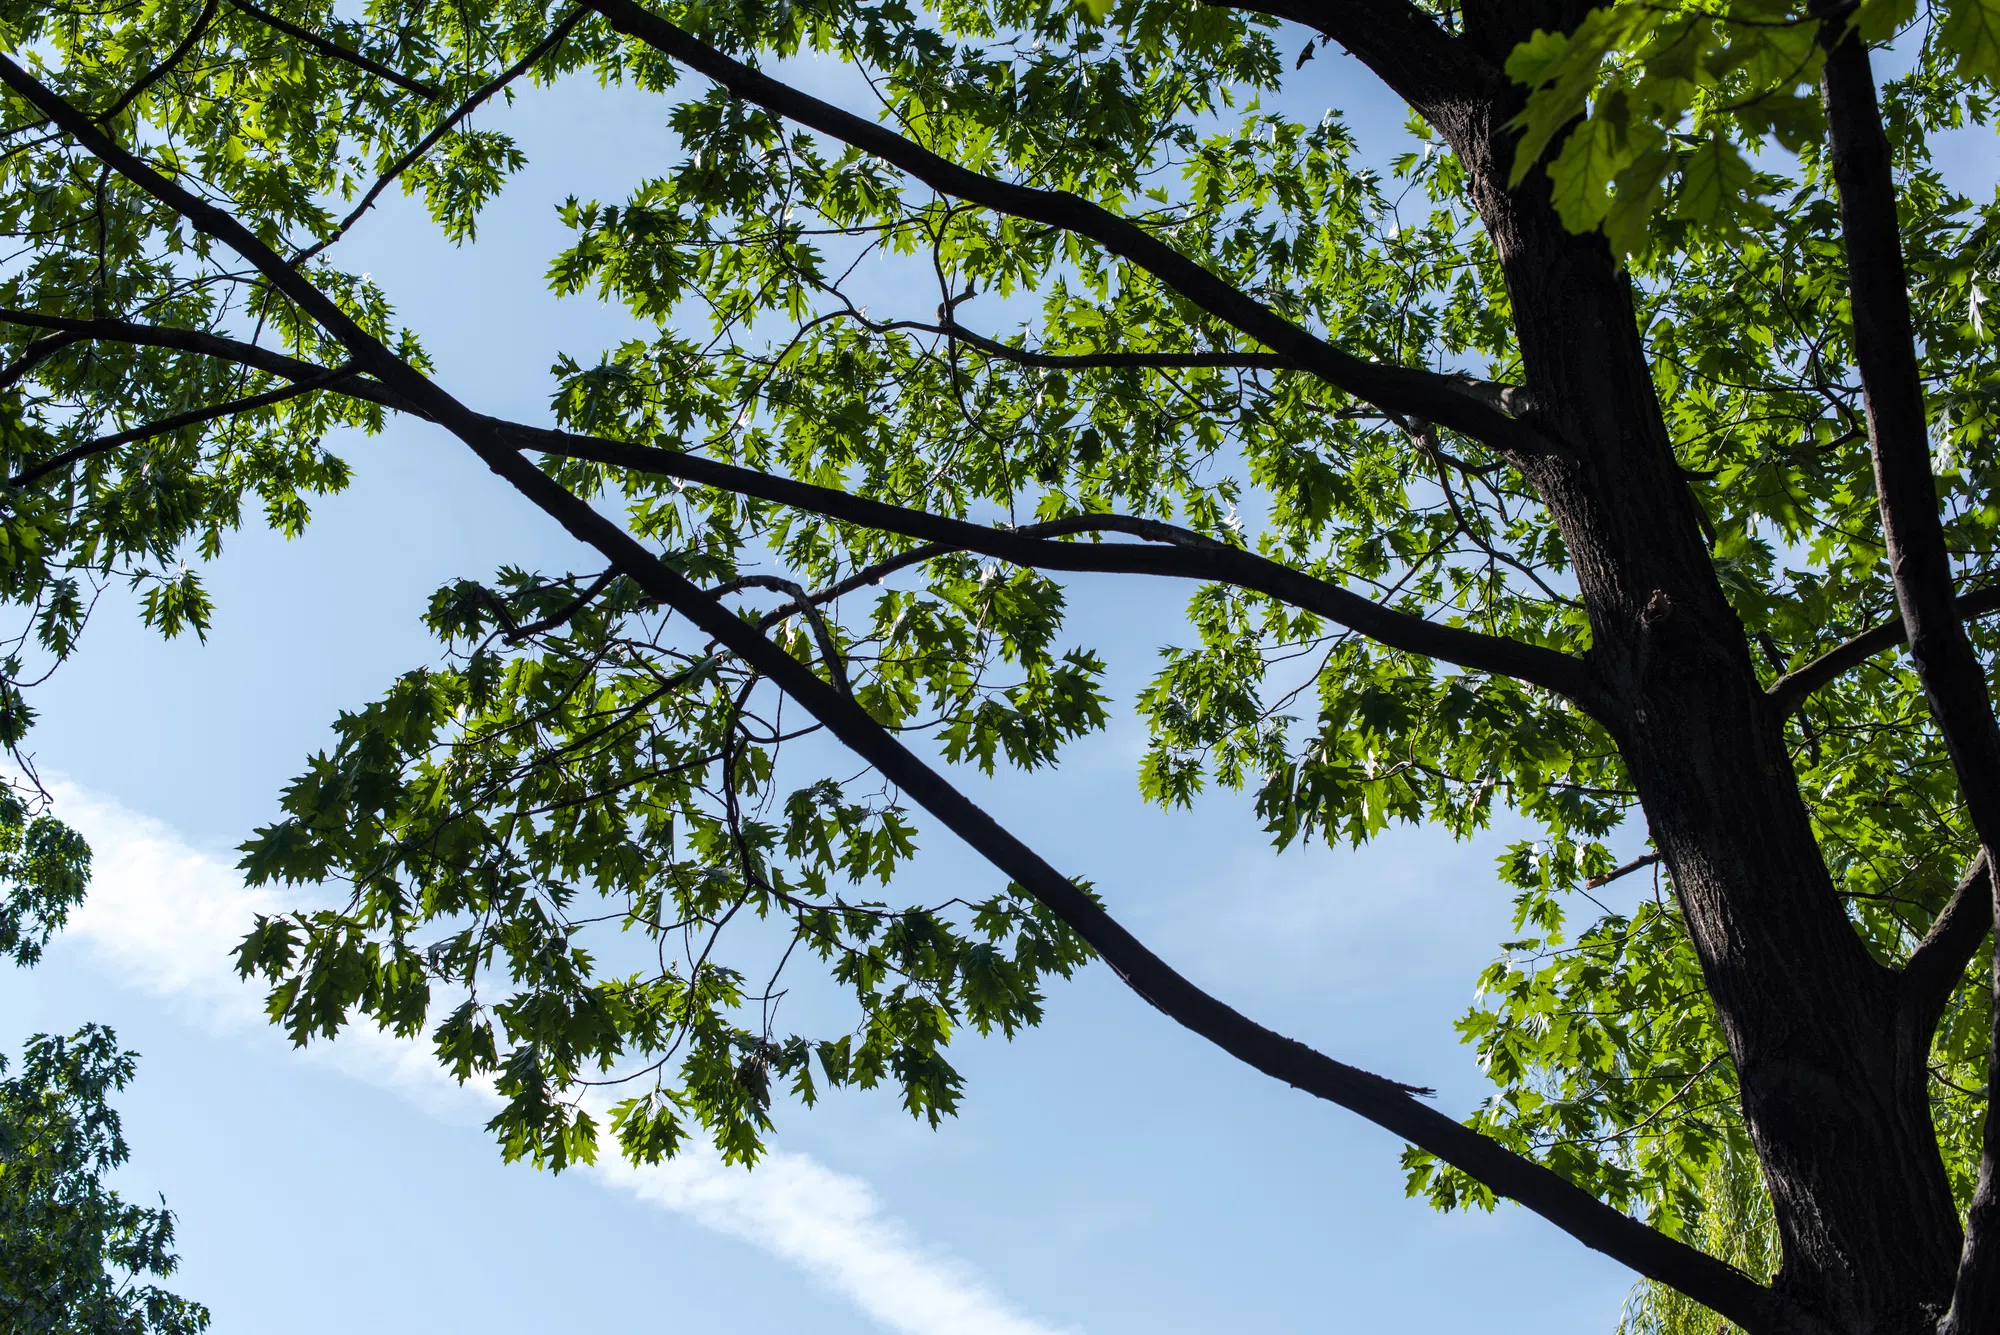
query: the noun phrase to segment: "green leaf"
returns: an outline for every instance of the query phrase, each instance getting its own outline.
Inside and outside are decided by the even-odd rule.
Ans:
[[[2000,84],[2000,0],[1948,0],[1938,34],[1940,45],[1954,57],[1957,71],[1962,77],[1983,79],[1989,84]]]
[[[1679,216],[1706,227],[1720,227],[1754,201],[1754,171],[1735,146],[1726,139],[1718,135],[1711,136],[1681,159],[1681,178],[1676,211]]]

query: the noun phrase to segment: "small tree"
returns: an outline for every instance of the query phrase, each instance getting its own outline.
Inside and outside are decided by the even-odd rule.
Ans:
[[[1414,1188],[1444,1207],[1508,1198],[1749,1332],[1974,1333],[2000,1328],[2000,1194],[1986,1092],[1994,1007],[1984,972],[2000,821],[2000,743],[1987,684],[1996,594],[1994,289],[2000,208],[1958,195],[1930,159],[1939,132],[1988,120],[2000,45],[1994,0],[1673,0],[1312,0],[1016,2],[373,0],[357,18],[316,0],[179,0],[111,9],[59,2],[4,5],[6,152],[5,591],[30,617],[0,700],[4,741],[27,726],[23,681],[72,651],[96,582],[129,577],[166,633],[208,624],[198,572],[252,502],[287,535],[349,474],[324,437],[404,413],[459,441],[592,553],[573,574],[506,570],[440,590],[428,617],[446,652],[337,725],[244,860],[253,879],[347,885],[344,907],[261,920],[239,954],[299,1042],[363,1016],[433,1039],[450,1070],[496,1078],[504,1151],[556,1167],[596,1152],[586,1079],[633,1081],[607,1118],[625,1154],[670,1156],[694,1127],[749,1161],[772,1125],[773,1086],[888,1085],[933,1122],[961,1097],[949,1037],[1035,1023],[1043,984],[1096,954],[1157,1008],[1243,1061],[1405,1137]],[[1161,804],[1246,785],[1274,842],[1362,840],[1397,819],[1468,835],[1507,809],[1542,827],[1501,862],[1522,927],[1465,1025],[1499,1088],[1471,1120],[1266,1029],[1195,986],[1120,926],[1113,848],[1099,890],[1052,866],[954,787],[944,765],[1043,767],[1107,722],[1100,656],[1064,637],[1063,571],[1192,582],[1185,635],[1136,704],[1152,736],[1138,781]],[[392,187],[419,195],[445,238],[466,245],[522,155],[479,109],[571,73],[652,92],[667,106],[678,159],[619,203],[567,201],[553,287],[623,305],[658,333],[553,368],[554,428],[497,419],[451,396],[377,285],[338,266],[339,242]],[[1410,107],[1417,148],[1375,173],[1338,117],[1298,123],[1254,100],[1326,69],[1304,63],[1322,40],[1344,46]],[[915,850],[918,811],[994,864],[990,894],[914,906],[879,889]],[[815,958],[854,998],[852,1027],[793,1034],[773,1017],[782,972]],[[1694,1243],[1755,1266],[1755,1239],[1718,1237],[1755,1161],[1782,1254],[1768,1284]],[[805,54],[851,65],[857,115],[777,78]],[[1665,878],[1632,912],[1579,911],[1578,892],[1642,869]],[[622,927],[657,943],[658,966],[609,977],[589,943]],[[822,778],[794,740],[817,732],[861,757],[863,779]],[[1908,72],[1880,81],[1870,48],[1895,38]],[[1619,864],[1619,830],[1651,851]]]
[[[197,1335],[210,1323],[207,1310],[144,1281],[165,1277],[176,1268],[173,1215],[165,1208],[133,1206],[104,1184],[103,1177],[130,1158],[121,1120],[108,1101],[135,1074],[135,1054],[120,1049],[111,1030],[90,1024],[68,1038],[37,1034],[28,1039],[19,1075],[0,1079],[0,1330],[53,1335]],[[78,835],[10,790],[0,790],[0,955],[24,966],[33,964],[87,887],[90,851]]]
[[[10,1330],[82,1335],[193,1335],[209,1325],[206,1309],[143,1281],[147,1276],[166,1277],[175,1269],[173,1215],[165,1209],[132,1205],[102,1183],[103,1175],[130,1157],[117,1113],[107,1103],[110,1093],[124,1088],[135,1071],[134,1055],[118,1048],[112,1031],[93,1024],[66,1038],[37,1035],[28,1042],[20,1075],[0,1082],[0,1313]]]

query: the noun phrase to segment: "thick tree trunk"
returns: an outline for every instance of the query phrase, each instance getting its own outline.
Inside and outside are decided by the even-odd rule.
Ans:
[[[1783,741],[1780,718],[1759,686],[1745,635],[1718,582],[1654,392],[1628,285],[1600,238],[1569,235],[1533,184],[1506,191],[1512,136],[1496,129],[1512,109],[1486,104],[1443,128],[1468,166],[1476,200],[1506,273],[1533,413],[1570,452],[1519,462],[1552,511],[1570,551],[1594,633],[1589,660],[1622,712],[1611,726],[1672,879],[1741,1082],[1746,1114],[1773,1198],[1785,1259],[1776,1287],[1837,1331],[1863,1335],[1931,1331],[1950,1294],[1961,1234],[1928,1110],[1926,1056],[1897,1035],[1894,973],[1873,961],[1848,922],[1823,864]]]

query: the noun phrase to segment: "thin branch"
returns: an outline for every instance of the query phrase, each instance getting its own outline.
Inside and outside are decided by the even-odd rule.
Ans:
[[[819,608],[824,599],[817,597],[795,581],[768,574],[749,574],[739,576],[726,584],[706,591],[711,598],[718,598],[729,592],[748,587],[768,588],[786,594],[792,599],[792,604],[811,624],[822,658],[833,681],[843,694],[852,699],[852,691],[846,669],[846,663],[829,626]]]
[[[1849,640],[1775,681],[1766,694],[1782,716],[1792,713],[1809,695],[1879,653],[1906,643],[1909,636],[1900,615]],[[2000,613],[2000,583],[1959,595],[1955,601],[1956,612],[1963,621]]]
[[[1632,1126],[1616,1130],[1584,1143],[1592,1145],[1601,1145],[1613,1140],[1628,1140],[1642,1132],[1657,1121],[1691,1092],[1699,1081],[1722,1060],[1724,1054],[1718,1053],[1707,1061],[1675,1092],[1643,1118]]]
[[[1589,889],[1600,888],[1627,875],[1659,863],[1663,860],[1663,855],[1657,851],[1636,858],[1603,875],[1586,878],[1585,886]]]
[[[11,489],[29,485],[80,461],[128,445],[222,418],[231,417],[280,403],[329,386],[355,373],[350,367],[340,367],[314,380],[297,382],[221,404],[190,410],[80,444],[29,468],[5,481],[4,486]]]
[[[561,628],[581,612],[604,591],[617,576],[616,570],[607,570],[601,574],[574,599],[558,611],[537,621],[523,625],[509,624],[503,628],[502,637],[510,644],[518,644],[533,636]],[[511,624],[511,613],[501,603],[497,608]]]
[[[1051,225],[1097,242],[1103,249],[1146,270],[1171,289],[1300,368],[1340,390],[1393,412],[1422,416],[1514,457],[1543,456],[1563,448],[1524,416],[1527,406],[1516,393],[1470,378],[1375,362],[1349,354],[1287,319],[1131,221],[1075,194],[1016,185],[965,168],[882,126],[773,79],[706,44],[631,0],[587,0],[614,28],[705,75],[733,95],[869,153],[939,192],[1001,213]]]
[[[455,126],[543,58],[569,34],[587,11],[578,7],[561,21],[548,35],[517,62],[472,93],[407,152],[390,165],[330,234],[293,256],[291,262],[295,266],[321,253],[345,235],[377,201],[390,184],[421,159]]]
[[[878,584],[890,574],[945,554],[963,549],[942,543],[927,543],[859,569],[811,594],[810,601],[815,605],[823,605],[867,586]],[[788,614],[782,606],[757,621],[759,629],[767,629]]]
[[[212,20],[218,6],[218,0],[206,0],[189,30],[166,57],[136,82],[96,119],[103,121],[113,120],[156,82],[167,74],[184,59],[198,41]]]
[[[1161,352],[1138,353],[1047,354],[1017,348],[959,325],[955,320],[948,319],[938,325],[904,320],[885,327],[910,329],[939,334],[979,350],[988,356],[1031,368],[1050,369],[1244,369],[1267,370],[1295,369],[1287,359],[1272,353],[1230,351],[1174,353]]]
[[[79,342],[88,341],[88,335],[63,331],[30,341],[24,348],[20,357],[0,371],[0,390],[11,388],[49,358]]]
[[[373,59],[271,13],[246,0],[229,0],[230,4],[242,13],[335,59],[349,63],[428,100],[439,100],[444,92],[435,86],[403,74]]]
[[[524,458],[510,438],[407,364],[233,216],[172,182],[98,130],[88,117],[2,55],[0,81],[16,90],[127,180],[248,260],[279,290],[346,347],[356,363],[456,435],[503,479],[656,599],[717,640],[825,724],[830,732],[1067,924],[1145,1000],[1243,1062],[1317,1096],[1347,1107],[1548,1219],[1586,1244],[1687,1295],[1757,1335],[1792,1325],[1790,1307],[1742,1272],[1624,1214],[1563,1177],[1413,1097],[1414,1088],[1350,1066],[1255,1023],[1176,972],[1107,913],[1094,896],[1073,883],[928,766],[859,706],[651,552],[635,537]]]

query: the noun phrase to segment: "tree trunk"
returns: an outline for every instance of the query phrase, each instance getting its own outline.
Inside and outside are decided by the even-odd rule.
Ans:
[[[1872,959],[1847,920],[1817,845],[1783,740],[1781,717],[1758,684],[1747,639],[1719,584],[1657,400],[1628,285],[1601,237],[1568,234],[1548,204],[1541,176],[1507,191],[1513,134],[1500,128],[1515,107],[1486,103],[1440,126],[1467,165],[1474,199],[1500,256],[1512,303],[1532,413],[1569,452],[1517,461],[1550,509],[1568,547],[1595,638],[1588,658],[1618,710],[1610,725],[1673,883],[1739,1077],[1747,1120],[1773,1200],[1785,1260],[1775,1287],[1842,1335],[1931,1332],[1950,1295],[1962,1236],[1929,1113],[1926,1050],[1897,1035],[1895,974]]]

